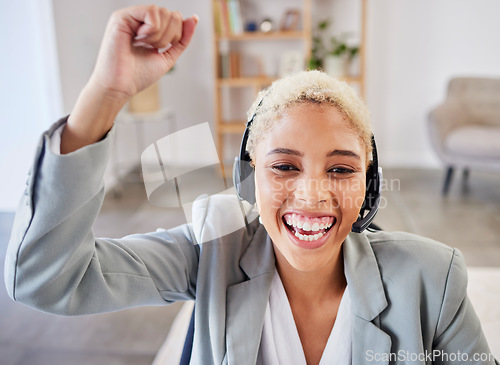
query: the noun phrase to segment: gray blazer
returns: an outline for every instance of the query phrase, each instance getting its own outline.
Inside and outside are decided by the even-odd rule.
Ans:
[[[272,242],[253,211],[246,205],[248,225],[243,225],[240,206],[234,196],[211,197],[197,201],[193,209],[193,222],[173,229],[115,239],[94,238],[91,228],[101,206],[104,194],[103,177],[113,138],[113,130],[100,142],[64,156],[53,155],[47,147],[48,138],[63,119],[42,136],[24,195],[20,203],[6,257],[5,278],[8,293],[15,300],[41,310],[57,314],[74,315],[113,311],[135,306],[168,304],[175,301],[197,299],[192,364],[255,364],[272,277],[275,269],[275,259]],[[410,234],[381,232],[377,233],[350,234],[343,245],[345,272],[352,300],[352,364],[398,364],[461,363],[464,356],[487,356],[490,352],[479,322],[466,295],[467,280],[465,264],[460,252],[445,245]],[[495,360],[491,358],[467,363],[494,364]]]

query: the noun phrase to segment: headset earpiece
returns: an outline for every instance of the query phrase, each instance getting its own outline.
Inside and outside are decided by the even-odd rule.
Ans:
[[[233,181],[239,200],[245,200],[253,205],[256,201],[255,193],[254,168],[251,163],[251,159],[246,149],[246,145],[249,131],[248,126],[244,133],[240,150],[240,156],[235,158],[233,169]]]
[[[251,158],[249,154],[246,150],[246,147],[249,135],[249,129],[256,115],[256,113],[262,104],[264,98],[262,98],[256,108],[252,116],[248,121],[243,136],[240,148],[240,153],[238,157],[236,157],[233,166],[233,183],[235,187],[237,195],[240,200],[245,200],[252,205],[256,203],[254,175],[254,168],[251,163]]]
[[[351,231],[357,233],[361,233],[370,225],[379,209],[381,196],[382,169],[378,165],[378,158],[375,140],[373,134],[371,139],[372,147],[372,161],[366,172],[366,187],[365,198],[363,203],[357,220],[353,225]]]

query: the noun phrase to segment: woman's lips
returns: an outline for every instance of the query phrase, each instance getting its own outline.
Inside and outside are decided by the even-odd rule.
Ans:
[[[301,241],[308,242],[313,242],[318,240],[326,234],[336,222],[336,218],[332,216],[310,217],[295,213],[288,213],[283,216],[283,221],[288,230],[297,238]]]

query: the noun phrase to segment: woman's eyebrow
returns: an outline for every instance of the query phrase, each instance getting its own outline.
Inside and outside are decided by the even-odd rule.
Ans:
[[[274,148],[265,155],[267,156],[275,154],[285,154],[298,156],[303,157],[303,153],[299,151],[293,149],[285,148]]]
[[[267,156],[275,154],[283,154],[292,155],[302,157],[305,155],[303,153],[297,150],[286,148],[274,148],[265,155]],[[341,150],[337,149],[331,151],[326,154],[326,157],[343,156],[348,157],[352,157],[357,159],[360,160],[360,156],[354,152],[350,150]]]
[[[353,157],[359,160],[360,160],[360,156],[354,152],[350,150],[341,150],[335,149],[337,150],[333,150],[327,153],[327,157],[340,156]]]

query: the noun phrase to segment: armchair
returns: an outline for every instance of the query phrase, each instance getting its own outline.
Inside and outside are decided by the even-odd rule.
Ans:
[[[445,179],[442,192],[445,196],[448,192],[455,168],[463,169],[464,181],[468,177],[470,169],[478,169],[492,171],[500,171],[500,79],[488,78],[458,77],[450,80],[446,99],[429,113],[428,120],[431,142],[439,157],[447,167]]]

